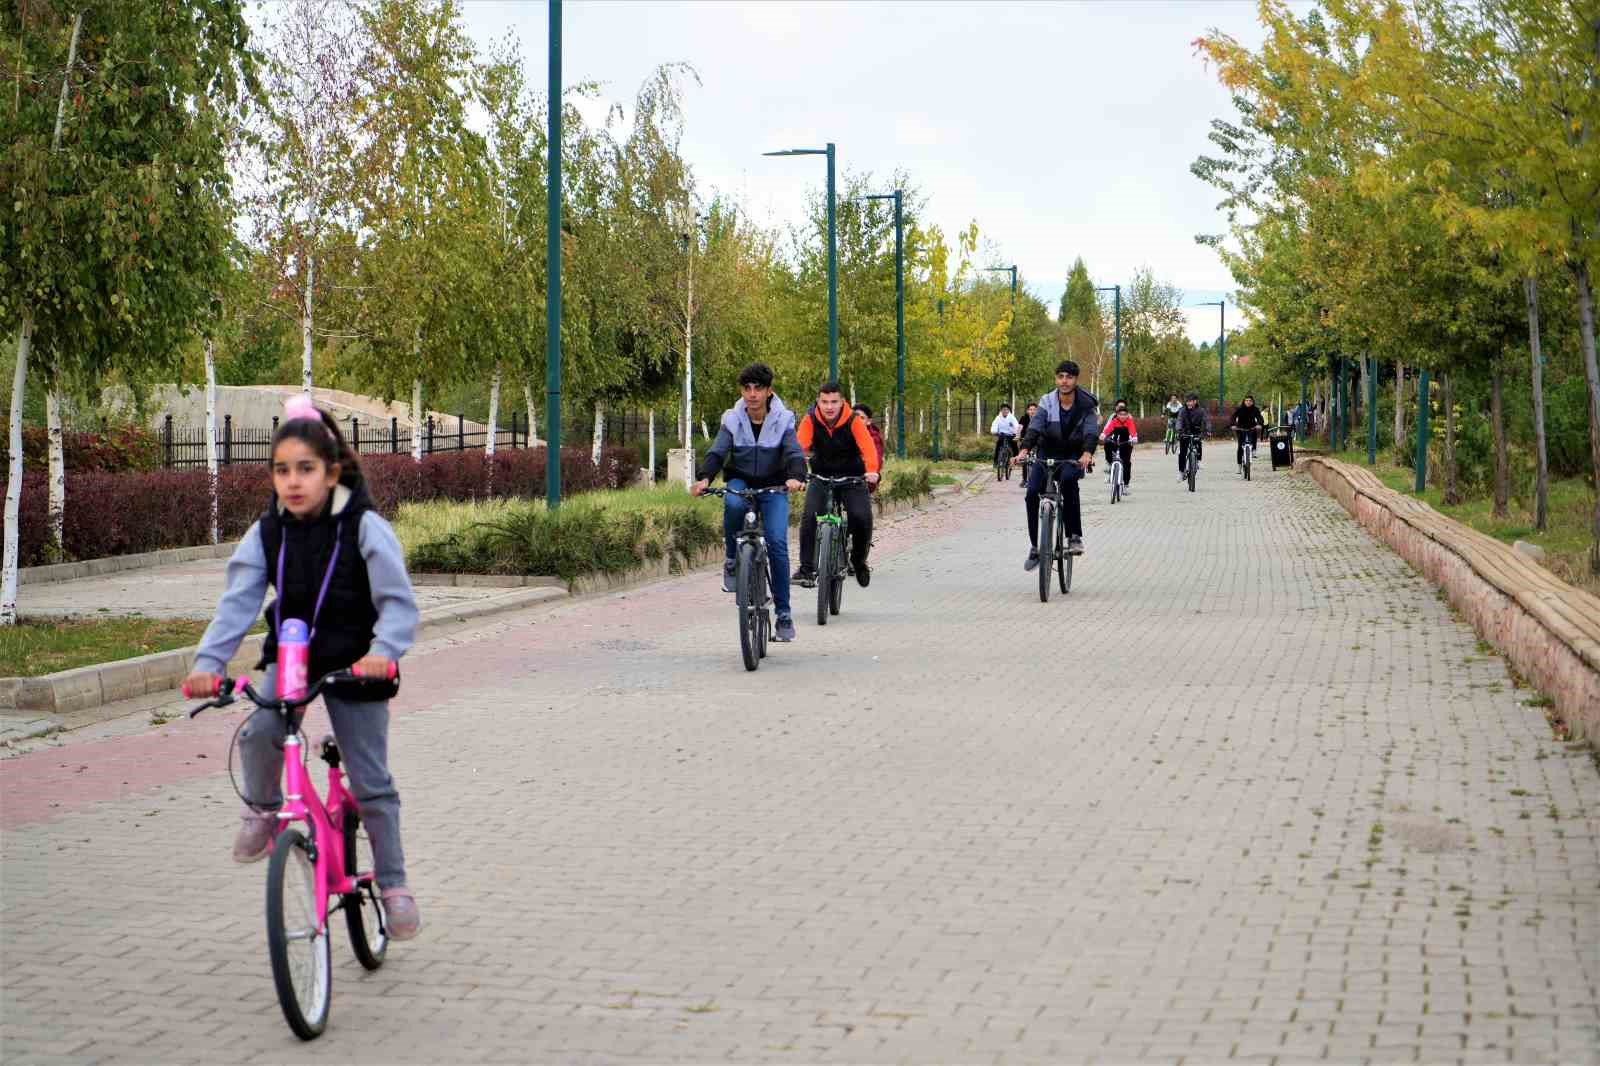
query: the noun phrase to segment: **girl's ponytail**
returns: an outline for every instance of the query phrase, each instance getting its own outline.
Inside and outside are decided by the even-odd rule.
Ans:
[[[323,422],[331,437],[337,453],[337,461],[341,466],[340,483],[348,487],[353,487],[362,479],[362,475],[358,456],[344,437],[335,419],[326,410],[319,410]]]

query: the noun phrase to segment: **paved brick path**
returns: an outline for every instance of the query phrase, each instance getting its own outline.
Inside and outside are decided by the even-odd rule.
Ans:
[[[270,985],[260,919],[262,869],[226,862],[234,803],[220,767],[232,717],[66,746],[0,762],[0,1059],[31,1062],[848,1061],[1600,1061],[1600,779],[1588,756],[1553,741],[1539,713],[1431,591],[1304,480],[1266,473],[1249,487],[1208,466],[1198,495],[1181,494],[1161,455],[1140,453],[1132,500],[1111,509],[1090,483],[1089,548],[1071,596],[1041,606],[1024,571],[1015,484],[887,529],[872,590],[848,592],[843,618],[821,631],[809,622],[753,676],[739,668],[731,608],[707,574],[562,608],[418,649],[392,730],[413,871],[429,927],[375,975],[362,974],[336,932],[333,1022],[320,1042],[301,1046],[282,1024]]]

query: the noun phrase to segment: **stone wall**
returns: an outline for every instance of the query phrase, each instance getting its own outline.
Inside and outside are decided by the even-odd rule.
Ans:
[[[1298,463],[1365,528],[1441,588],[1483,639],[1500,651],[1516,671],[1550,697],[1575,736],[1600,742],[1600,599],[1568,584],[1503,543],[1444,516],[1417,499],[1391,490],[1362,468],[1315,455]]]

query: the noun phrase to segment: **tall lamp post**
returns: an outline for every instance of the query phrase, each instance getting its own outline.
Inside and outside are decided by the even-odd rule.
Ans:
[[[1115,331],[1114,354],[1114,401],[1123,399],[1120,381],[1120,284],[1110,286],[1095,287],[1095,292],[1114,291],[1114,313]]]
[[[694,252],[699,240],[699,214],[690,210],[689,215],[689,227],[681,236],[687,260],[687,276],[685,310],[685,354],[682,423],[686,489],[693,481],[694,464],[688,459],[692,452],[692,392],[693,282]]]
[[[906,458],[905,392],[906,388],[906,354],[903,239],[903,191],[897,189],[891,193],[866,195],[865,200],[892,200],[894,205],[895,238],[896,301],[897,354],[896,375],[896,457],[902,459]]]
[[[770,157],[816,155],[825,155],[827,162],[827,198],[826,211],[828,248],[827,271],[828,297],[829,380],[838,381],[838,309],[837,286],[837,257],[835,173],[836,152],[834,143],[828,142],[823,149],[791,149],[762,153]]]
[[[561,42],[561,0],[549,0],[548,31],[549,64],[548,79],[547,206],[547,464],[546,481],[547,507],[553,511],[559,506],[561,494],[561,296],[561,122],[562,105]]]

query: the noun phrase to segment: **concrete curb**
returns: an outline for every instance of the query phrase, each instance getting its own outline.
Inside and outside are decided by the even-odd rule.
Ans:
[[[195,561],[230,557],[237,545],[237,540],[213,545],[193,546],[49,565],[19,568],[19,586],[74,580],[105,575],[122,571],[172,565]]]
[[[0,712],[8,712],[4,740],[8,742],[58,731],[63,726],[48,715],[89,709],[107,703],[176,689],[192,667],[194,646],[34,677],[0,678]],[[662,558],[622,575],[585,575],[569,583],[548,575],[413,574],[413,584],[503,588],[506,592],[476,602],[435,608],[421,615],[416,640],[431,639],[474,624],[486,617],[541,606],[554,606],[578,598],[624,591],[717,565],[721,558],[720,546],[713,545],[688,560]],[[263,638],[260,634],[247,637],[227,667],[230,674],[251,669],[259,657]],[[880,510],[878,518],[893,517],[964,490],[964,486],[941,486],[931,500],[899,501]]]
[[[1505,544],[1442,515],[1423,502],[1390,489],[1368,471],[1333,459],[1313,456],[1298,463],[1365,528],[1442,589],[1484,640],[1496,647],[1518,671],[1552,699],[1575,736],[1593,741],[1600,739],[1600,598],[1572,587]]]

